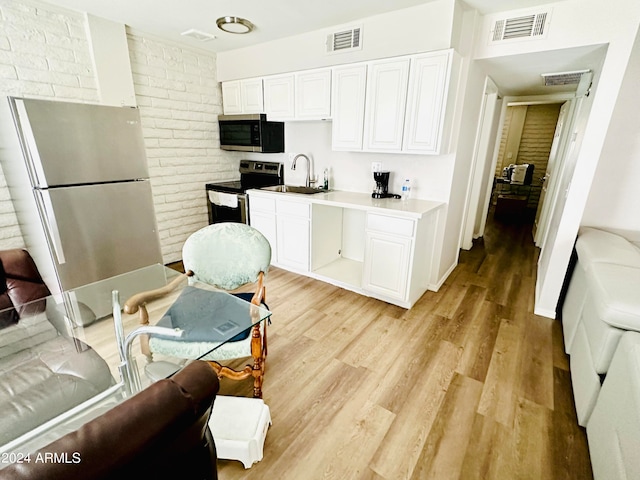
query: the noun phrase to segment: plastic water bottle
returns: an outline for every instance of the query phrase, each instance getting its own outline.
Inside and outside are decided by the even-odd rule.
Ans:
[[[411,185],[410,184],[410,179],[406,179],[403,184],[402,187],[401,192],[401,196],[402,200],[408,200],[410,196]]]

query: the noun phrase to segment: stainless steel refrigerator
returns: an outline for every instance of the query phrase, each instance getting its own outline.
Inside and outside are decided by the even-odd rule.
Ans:
[[[53,292],[63,292],[162,262],[142,132],[138,110],[130,107],[118,107],[9,97],[2,107],[0,119],[0,158],[27,249],[33,257],[46,283]],[[85,301],[98,317],[109,314],[111,306],[94,299]]]

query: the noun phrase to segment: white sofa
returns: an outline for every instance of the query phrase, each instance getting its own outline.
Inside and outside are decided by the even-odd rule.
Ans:
[[[609,232],[592,228],[582,228],[576,243],[577,262],[572,274],[562,309],[562,318],[565,349],[570,356],[570,366],[575,404],[579,425],[586,426],[599,394],[602,380],[607,372],[614,353],[622,335],[627,330],[640,331],[640,248],[622,236]]]
[[[614,355],[596,403],[587,425],[587,431],[592,467],[595,480],[640,479],[640,405],[640,332],[624,332]]]

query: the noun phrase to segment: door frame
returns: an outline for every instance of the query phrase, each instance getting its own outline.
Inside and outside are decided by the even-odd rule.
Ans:
[[[484,201],[484,206],[480,213],[481,219],[479,233],[476,238],[483,236],[489,211],[492,188],[493,188],[494,174],[497,163],[499,151],[499,144],[506,118],[507,107],[512,106],[527,105],[534,105],[554,103],[564,103],[575,99],[575,93],[565,93],[561,94],[520,96],[506,96],[503,98],[500,115],[498,123],[498,127],[495,138],[495,145],[491,162],[490,174],[485,178],[477,178],[480,173],[478,169],[474,169],[472,174],[473,180],[469,182],[484,181],[486,188],[486,193]],[[573,120],[574,112],[572,108],[566,121],[570,122]],[[552,197],[555,202],[556,194],[550,196],[548,191],[546,202]],[[557,160],[561,163],[561,159]],[[467,221],[465,216],[465,222]]]
[[[465,202],[465,210],[463,214],[463,227],[461,231],[459,242],[460,248],[467,250],[471,249],[473,239],[483,236],[485,221],[481,222],[480,232],[476,234],[475,227],[478,215],[483,183],[485,183],[485,172],[487,163],[494,154],[491,144],[497,137],[493,133],[495,122],[495,110],[500,100],[498,87],[488,75],[485,79],[483,95],[479,116],[478,126],[474,146],[474,151],[471,164],[471,171],[467,187],[467,194]]]
[[[562,128],[557,139],[556,159],[552,167],[551,178],[547,186],[547,190],[542,204],[537,207],[540,209],[540,214],[534,234],[534,242],[537,247],[541,247],[544,243],[550,220],[549,215],[552,205],[556,204],[558,193],[558,176],[562,170],[563,163],[566,157],[566,149],[569,144],[570,134],[572,130],[574,109],[575,109],[576,99],[572,98],[562,104],[561,110],[566,106],[566,117],[563,122]],[[559,116],[558,122],[561,120]]]

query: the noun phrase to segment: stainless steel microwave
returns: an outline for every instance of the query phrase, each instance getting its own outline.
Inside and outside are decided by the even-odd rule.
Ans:
[[[224,150],[269,153],[279,153],[284,152],[284,122],[267,121],[266,114],[249,114],[247,115],[219,115],[218,119],[219,123],[220,148]]]

